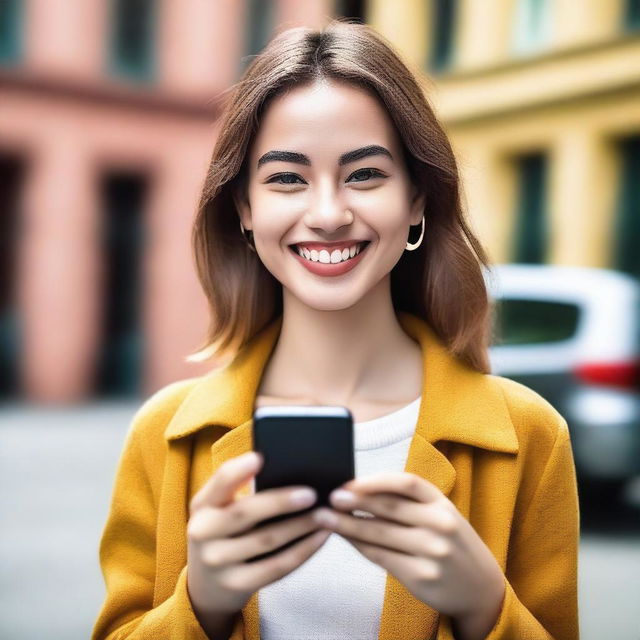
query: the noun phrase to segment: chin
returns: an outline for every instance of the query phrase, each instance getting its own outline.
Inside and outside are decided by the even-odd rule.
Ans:
[[[307,307],[314,310],[328,312],[345,310],[354,306],[363,298],[358,292],[340,295],[337,291],[325,291],[320,295],[313,295],[312,291],[297,292],[287,288],[288,294]]]

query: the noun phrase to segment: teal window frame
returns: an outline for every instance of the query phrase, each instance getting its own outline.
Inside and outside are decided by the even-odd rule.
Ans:
[[[516,161],[518,169],[518,204],[516,214],[515,234],[512,261],[516,263],[537,264],[542,264],[546,263],[548,240],[547,202],[547,187],[548,159],[546,153],[535,153],[519,157]]]
[[[549,44],[551,36],[551,7],[550,0],[517,0],[514,16],[513,30],[511,47],[514,54],[525,55],[538,52]]]
[[[23,55],[23,46],[24,2],[21,0],[0,0],[0,64],[14,63],[20,61]]]
[[[427,67],[435,73],[444,71],[453,64],[455,37],[455,31],[457,20],[458,8],[458,4],[457,0],[432,0],[431,45]]]
[[[241,67],[239,71],[240,76],[256,54],[257,55],[267,45],[271,37],[275,20],[275,13],[274,0],[246,0],[247,4],[247,14],[245,38],[245,56],[241,61]]]
[[[640,188],[638,179],[640,175],[640,135],[622,140],[619,146],[621,163],[620,184],[618,196],[616,216],[616,239],[614,251],[614,268],[640,279]]]
[[[625,29],[632,31],[635,30],[640,29],[640,0],[626,0],[623,19]]]
[[[156,73],[156,25],[158,4],[156,0],[111,0],[111,34],[109,48],[109,73],[114,76],[145,84],[154,82]],[[134,29],[141,31],[139,41],[136,46],[127,52],[127,45],[125,41],[127,28],[125,11],[132,11],[137,6],[143,6],[142,11],[146,14],[139,17],[140,24],[134,25]]]

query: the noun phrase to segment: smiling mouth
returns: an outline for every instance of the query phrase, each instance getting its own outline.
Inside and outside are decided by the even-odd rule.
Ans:
[[[367,248],[371,241],[365,241],[358,244],[350,250],[346,248],[341,251],[337,249],[335,250],[323,249],[319,251],[314,249],[313,250],[303,249],[297,245],[290,245],[289,248],[294,254],[309,262],[319,264],[338,264],[348,262],[356,257]]]

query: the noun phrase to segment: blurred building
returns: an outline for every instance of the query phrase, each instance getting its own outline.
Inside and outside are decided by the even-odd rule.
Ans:
[[[96,395],[145,394],[173,380],[202,373],[208,367],[183,362],[186,355],[200,345],[207,325],[206,305],[194,272],[190,248],[191,224],[216,135],[217,96],[237,79],[248,58],[266,43],[276,25],[320,24],[335,10],[332,2],[197,0],[0,0],[0,274],[0,395],[50,402],[74,402]]]
[[[640,276],[640,0],[368,0],[164,0],[0,0],[0,397],[71,403],[98,395],[144,395],[173,380],[203,373],[208,366],[185,363],[184,356],[199,345],[207,325],[206,305],[194,272],[190,248],[191,223],[216,134],[217,97],[238,78],[250,55],[257,53],[277,30],[301,24],[319,28],[333,15],[365,20],[390,39],[418,73],[426,72],[425,91],[449,131],[461,164],[472,223],[494,262],[548,262],[618,268]]]
[[[495,262],[548,263],[612,268],[640,276],[640,0],[417,0],[400,3],[406,11],[397,11],[398,4],[378,0],[371,3],[367,20],[399,46],[415,66],[428,72],[427,91],[454,144],[461,165],[472,223]]]

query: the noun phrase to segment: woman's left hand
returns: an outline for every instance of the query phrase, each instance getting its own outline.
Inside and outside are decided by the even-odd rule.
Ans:
[[[433,484],[411,472],[378,474],[355,479],[344,484],[341,489],[354,493],[354,500],[348,503],[336,501],[338,490],[331,493],[330,500],[334,508],[323,510],[336,516],[336,525],[321,522],[324,526],[345,538],[367,558],[393,574],[417,598],[441,613],[460,621],[489,621],[489,629],[498,616],[504,595],[504,575],[492,553],[470,524],[447,497]],[[363,517],[350,515],[353,510],[365,511],[373,516]]]

